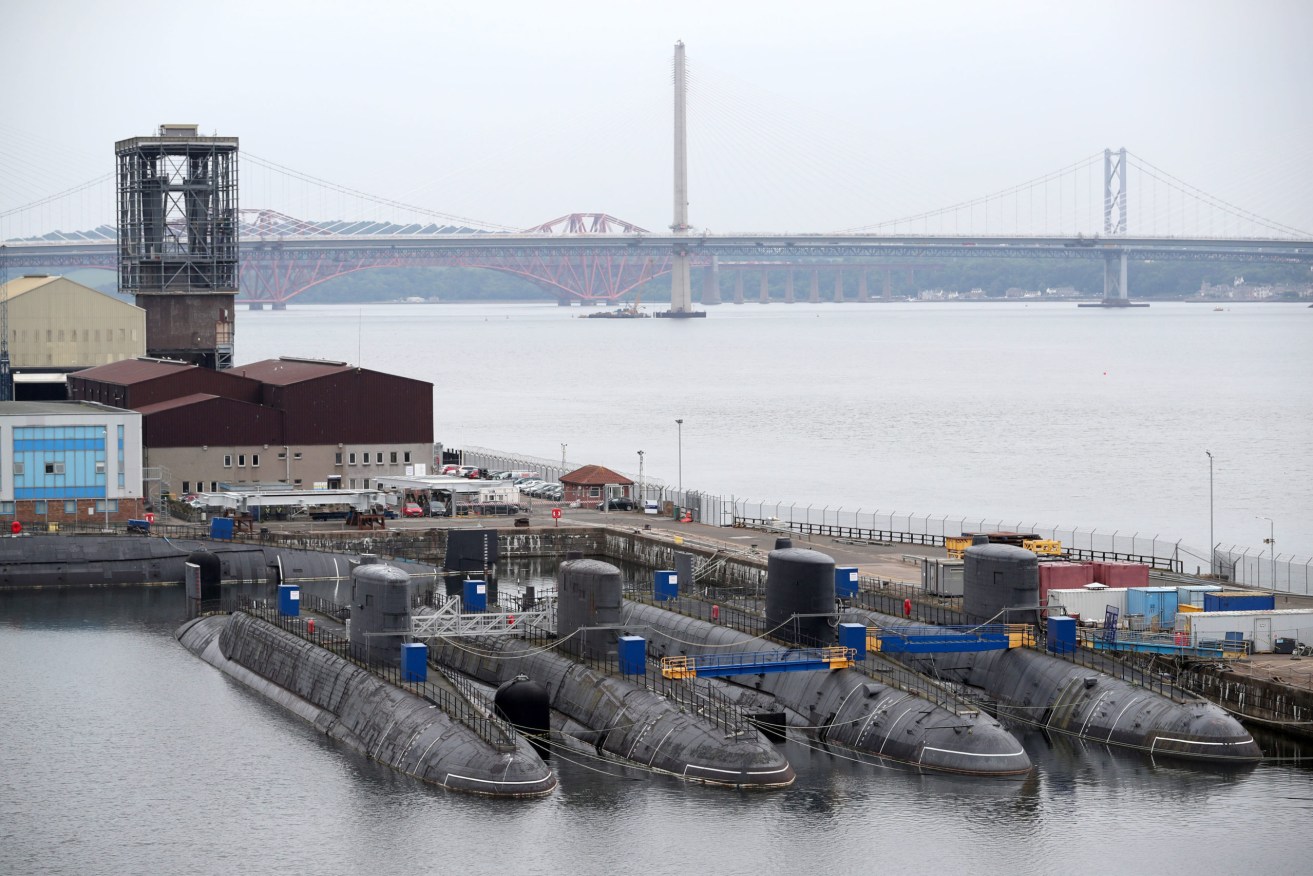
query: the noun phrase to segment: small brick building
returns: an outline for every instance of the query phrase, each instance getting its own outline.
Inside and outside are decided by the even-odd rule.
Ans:
[[[560,481],[563,487],[563,501],[567,503],[578,502],[585,506],[601,502],[604,494],[609,498],[624,497],[633,498],[634,481],[605,467],[597,465],[587,465],[561,476]]]

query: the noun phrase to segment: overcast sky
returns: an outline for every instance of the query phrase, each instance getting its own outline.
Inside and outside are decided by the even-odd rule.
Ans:
[[[671,223],[671,55],[677,38],[687,43],[690,74],[690,221],[709,230],[827,231],[862,226],[995,192],[1120,146],[1207,192],[1283,223],[1313,230],[1313,1],[1283,0],[1060,3],[702,2],[377,2],[8,0],[0,4],[0,37],[6,50],[0,137],[0,213],[112,172],[115,140],[152,133],[160,122],[197,122],[204,131],[239,136],[243,153],[349,187],[449,214],[520,229],[572,211],[607,212],[655,230]],[[394,218],[390,211],[312,189],[247,162],[243,167],[242,204],[320,218],[370,212],[370,218]],[[25,223],[64,228],[113,219],[113,190],[107,182],[42,210],[2,218],[0,233],[25,232]],[[1073,179],[1065,209],[1098,209],[1101,178]]]

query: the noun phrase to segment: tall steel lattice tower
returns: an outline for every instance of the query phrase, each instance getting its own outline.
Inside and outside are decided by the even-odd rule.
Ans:
[[[239,275],[238,178],[238,138],[199,136],[197,125],[160,125],[158,136],[134,138],[116,142],[119,270],[119,291],[135,295],[136,304],[146,311],[146,348],[149,356],[177,359],[206,367],[223,369],[233,365],[234,311]]]

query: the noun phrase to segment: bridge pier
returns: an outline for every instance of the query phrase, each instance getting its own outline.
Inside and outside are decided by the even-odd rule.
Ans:
[[[892,299],[892,269],[887,269],[884,271],[883,284],[883,300],[889,303]]]
[[[787,271],[786,275],[785,296],[785,303],[790,304],[795,303],[794,277],[791,266]]]
[[[271,308],[274,311],[285,311],[287,308],[287,303],[284,301],[276,301],[272,303]]]
[[[819,286],[819,269],[813,269],[811,273],[808,302],[811,303],[820,303]]]
[[[248,305],[248,311],[261,311],[265,308],[262,302],[249,302]]]
[[[744,304],[744,285],[743,272],[740,270],[735,272],[735,283],[733,303],[739,305]]]
[[[858,301],[864,303],[870,302],[868,286],[868,272],[863,268],[859,273]]]
[[[768,270],[763,268],[760,275],[759,296],[759,303],[764,304],[769,304],[771,300],[769,290],[769,284],[768,280],[769,274]]]
[[[1104,254],[1104,299],[1097,303],[1084,303],[1077,306],[1084,307],[1126,308],[1137,307],[1148,307],[1150,304],[1130,301],[1127,277],[1128,263],[1128,253],[1124,250]]]
[[[843,272],[841,269],[836,271],[833,301],[836,303],[844,303]]]
[[[712,305],[718,305],[722,303],[720,291],[720,276],[718,256],[713,255],[711,262],[704,271],[704,280],[702,292],[702,302],[703,306]]]

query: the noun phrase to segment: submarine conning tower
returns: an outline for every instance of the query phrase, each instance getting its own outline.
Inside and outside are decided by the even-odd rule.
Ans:
[[[835,642],[835,631],[832,625],[835,610],[834,559],[818,551],[785,546],[772,551],[768,555],[766,590],[766,618],[770,636],[802,646],[826,645]]]
[[[622,583],[619,569],[609,563],[588,559],[567,559],[558,569],[557,632],[566,653],[593,659],[605,659],[616,654],[616,639],[621,623]]]
[[[361,562],[352,572],[352,596],[350,634],[350,644],[353,655],[362,657],[371,663],[399,664],[402,644],[409,636],[411,629],[409,587],[410,575],[397,567],[377,562],[374,557],[362,557]]]
[[[1033,552],[1007,544],[990,543],[973,545],[967,548],[964,555],[963,610],[973,621],[1038,624],[1040,620],[1038,558]]]

